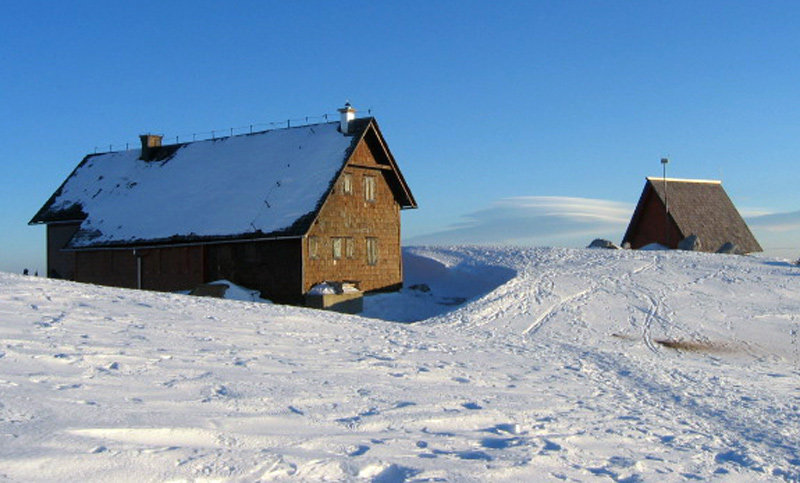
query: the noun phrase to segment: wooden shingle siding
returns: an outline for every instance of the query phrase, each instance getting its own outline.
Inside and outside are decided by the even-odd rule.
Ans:
[[[320,243],[319,258],[305,257],[303,292],[307,291],[316,284],[325,281],[357,281],[362,291],[387,290],[402,286],[402,269],[400,239],[400,207],[387,180],[387,171],[384,164],[379,164],[366,141],[361,141],[342,172],[351,177],[352,194],[344,191],[342,182],[337,183],[333,192],[327,200],[309,233],[309,237],[317,237]],[[343,245],[344,256],[339,259],[333,257],[333,239],[352,239],[352,257],[347,256],[347,240]],[[367,238],[376,238],[379,256],[375,265],[368,264]],[[374,179],[374,201],[368,201],[365,191],[370,185],[366,178]]]

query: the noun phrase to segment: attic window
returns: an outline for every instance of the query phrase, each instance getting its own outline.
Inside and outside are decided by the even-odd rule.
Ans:
[[[314,236],[308,237],[308,245],[309,257],[312,259],[319,259],[319,246],[318,237]]]
[[[365,199],[368,201],[375,201],[376,187],[376,178],[373,176],[364,176],[364,187]]]
[[[352,176],[350,173],[346,173],[343,175],[342,182],[342,192],[345,194],[352,194],[353,190],[352,181]]]

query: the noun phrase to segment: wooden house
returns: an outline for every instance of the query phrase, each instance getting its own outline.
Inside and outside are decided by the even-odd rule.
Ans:
[[[692,235],[697,235],[700,243],[699,251],[716,252],[727,243],[733,243],[738,253],[760,252],[762,249],[723,188],[720,181],[679,179],[648,177],[642,193],[622,242],[630,244],[630,247],[636,249],[652,243],[657,243],[670,248],[677,248],[680,241]]]
[[[393,290],[402,286],[400,210],[418,206],[374,118],[355,118],[355,110],[347,104],[336,121],[172,145],[162,145],[160,136],[141,135],[141,149],[87,155],[32,219],[29,224],[47,224],[47,276],[97,284],[165,291],[184,290],[222,278],[261,291],[263,297],[279,302],[300,303],[311,286],[324,281],[352,281],[363,291]]]

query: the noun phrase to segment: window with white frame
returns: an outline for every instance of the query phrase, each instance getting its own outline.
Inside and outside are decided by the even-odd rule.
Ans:
[[[346,258],[351,259],[355,258],[354,242],[353,238],[345,238],[345,254]]]
[[[364,176],[364,189],[365,199],[368,201],[375,201],[376,197],[376,178],[373,176]]]
[[[353,190],[353,186],[352,175],[349,173],[344,173],[342,179],[342,192],[345,194],[352,194]]]
[[[366,239],[366,247],[367,261],[368,265],[376,265],[378,262],[378,239],[370,237]]]
[[[319,259],[319,244],[318,237],[314,236],[308,237],[308,247],[309,257],[313,259]]]
[[[338,237],[334,237],[332,240],[332,255],[334,260],[338,260],[342,258],[343,249],[342,244],[343,238]]]

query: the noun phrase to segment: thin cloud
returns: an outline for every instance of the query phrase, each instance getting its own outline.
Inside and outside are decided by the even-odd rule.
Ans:
[[[796,230],[800,230],[800,211],[793,212],[771,213],[770,214],[748,217],[747,221],[750,226],[757,229],[775,232],[784,232]]]
[[[764,249],[765,254],[795,259],[800,251],[800,211],[773,213],[765,215],[747,217],[746,221]]]
[[[605,238],[617,243],[621,240],[634,209],[634,205],[608,200],[572,197],[544,196],[502,198],[488,207],[462,216],[462,220],[431,233],[411,238],[407,241],[412,244],[492,244],[577,247],[586,246],[593,238]],[[800,211],[764,214],[748,216],[746,221],[764,249],[766,255],[796,257],[800,250]]]
[[[409,242],[417,244],[509,244],[532,245],[584,246],[594,238],[601,237],[617,241],[621,239],[633,210],[633,205],[614,201],[572,197],[544,196],[502,198],[486,208],[463,216],[463,221],[449,226],[440,231],[411,238]]]

